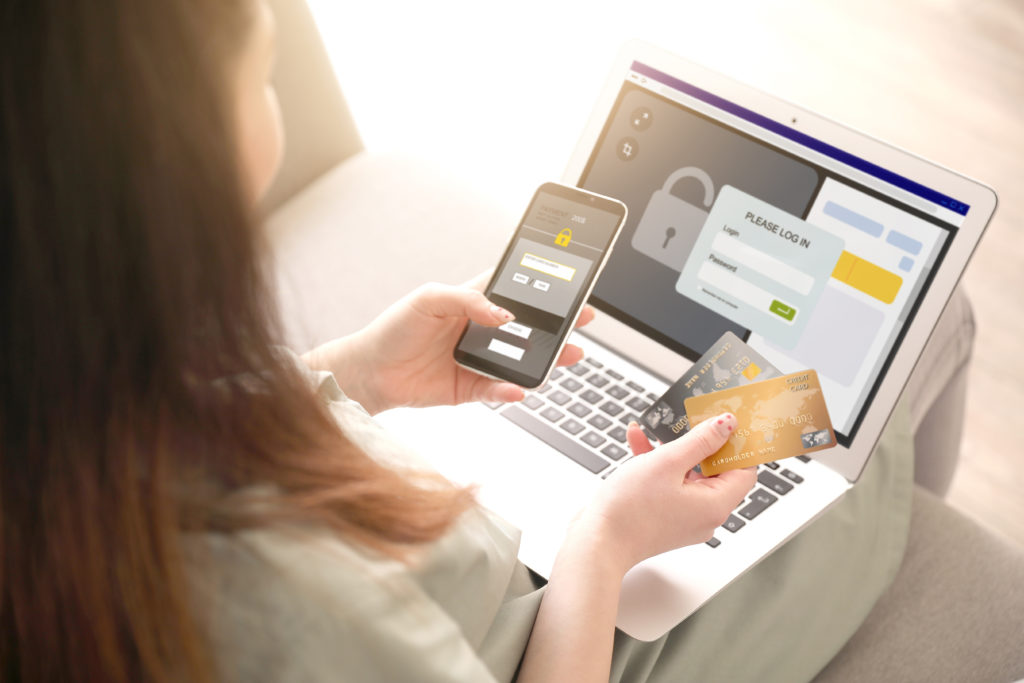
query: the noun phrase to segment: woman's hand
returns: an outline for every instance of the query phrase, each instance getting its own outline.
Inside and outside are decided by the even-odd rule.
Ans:
[[[359,402],[372,414],[392,407],[441,405],[483,400],[507,402],[522,400],[525,390],[513,384],[490,379],[456,365],[452,353],[467,320],[491,327],[497,327],[513,319],[509,312],[490,303],[481,293],[489,274],[485,273],[462,286],[428,284],[420,287],[388,308],[366,328],[350,336],[328,343],[306,354],[305,360],[312,368],[332,370],[345,393]],[[582,349],[570,344],[563,349],[557,365],[571,365],[583,359]],[[577,323],[582,326],[594,318],[593,309],[586,305]]]
[[[735,416],[726,414],[700,424],[678,440],[653,448],[636,424],[629,425],[627,440],[637,456],[624,463],[600,488],[595,498],[573,523],[556,560],[522,664],[519,680],[528,683],[539,681],[608,681],[616,617],[622,578],[633,565],[649,557],[686,545],[706,541],[756,482],[753,469],[733,470],[708,478],[693,471],[694,466],[720,448],[736,426]]]
[[[646,558],[677,548],[707,541],[756,482],[754,468],[728,471],[712,477],[705,477],[694,469],[699,462],[720,449],[737,425],[732,414],[724,414],[699,425],[679,439],[653,448],[638,425],[632,423],[627,431],[627,440],[636,456],[620,466],[576,522],[604,541],[604,553],[616,559],[623,572]]]

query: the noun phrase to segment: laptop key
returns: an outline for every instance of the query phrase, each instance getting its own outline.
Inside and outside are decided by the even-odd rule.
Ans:
[[[551,371],[549,378],[551,380],[555,380],[561,377],[563,373],[561,369],[556,368]]]
[[[539,413],[546,419],[552,422],[554,422],[558,420],[564,416],[562,412],[553,407],[549,406]]]
[[[527,395],[521,403],[531,410],[535,410],[544,404],[543,400],[534,395]]]
[[[614,460],[620,460],[623,456],[627,454],[627,451],[621,447],[615,444],[608,444],[605,448],[601,450],[602,454]]]
[[[572,397],[568,394],[561,391],[556,391],[548,395],[548,400],[559,405],[564,405],[570,401]]]
[[[600,406],[600,409],[604,412],[612,416],[616,416],[624,410],[622,406],[618,404],[611,401],[608,401]]]
[[[799,455],[798,454],[797,459],[803,462],[807,463],[811,461],[811,457],[804,455]]]
[[[733,533],[737,532],[740,529],[745,526],[745,522],[733,515],[730,515],[726,521],[721,527]]]
[[[482,401],[487,407],[493,410],[500,408],[504,404],[500,402]]]
[[[576,392],[583,388],[583,384],[576,380],[572,378],[567,378],[559,383],[563,390],[575,393]]]
[[[614,385],[605,391],[614,398],[620,400],[624,399],[631,394],[629,391],[623,387],[618,385]]]
[[[580,438],[582,441],[593,448],[597,448],[606,441],[605,437],[593,431],[589,431]]]
[[[594,386],[599,388],[603,387],[608,384],[610,380],[606,377],[595,373],[587,377],[586,381]]]
[[[578,422],[572,419],[568,419],[560,425],[560,428],[568,432],[573,435],[575,435],[582,431],[586,427]]]
[[[636,412],[641,413],[645,411],[651,404],[646,401],[642,398],[638,396],[633,396],[630,400],[626,401],[626,405]]]
[[[783,477],[784,477],[796,484],[800,484],[804,481],[803,477],[788,469],[784,469],[781,473]]]
[[[620,381],[624,379],[623,375],[611,369],[605,369],[605,373],[611,377],[616,380],[620,380]]]
[[[704,543],[712,548],[718,547],[722,542],[713,536]]]
[[[595,404],[603,399],[603,395],[593,390],[589,389],[581,394],[579,397],[591,404]]]
[[[546,443],[588,470],[596,474],[608,468],[609,463],[566,434],[536,419],[533,414],[523,410],[517,406],[511,406],[500,414]]]
[[[643,393],[646,391],[644,387],[632,381],[627,381],[625,385],[634,391],[639,393]]]
[[[569,412],[578,417],[584,417],[593,411],[592,409],[582,403],[577,402],[568,408]]]
[[[748,520],[752,520],[771,505],[776,499],[773,497],[770,499],[764,496],[757,496],[756,499],[752,499],[749,503],[738,511],[739,515]]]
[[[785,495],[793,488],[793,484],[786,481],[767,471],[760,471],[757,478],[759,483],[780,495]]]
[[[626,443],[626,430],[621,427],[617,427],[609,431],[608,434],[614,439],[622,443]]]
[[[768,462],[762,464],[768,468],[773,470],[777,470],[780,467],[778,463],[773,461]]]
[[[599,368],[604,368],[603,364],[596,360],[588,356],[583,359],[583,361],[594,367]]]
[[[586,366],[580,363],[575,364],[566,368],[570,372],[575,375],[580,376],[587,374],[590,370]]]
[[[600,414],[596,414],[587,422],[591,425],[598,429],[602,430],[606,428],[612,424],[612,421],[606,417]]]

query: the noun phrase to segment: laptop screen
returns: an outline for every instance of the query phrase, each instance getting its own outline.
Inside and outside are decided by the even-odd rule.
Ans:
[[[639,62],[634,61],[578,183],[581,187],[622,200],[629,208],[629,218],[590,299],[598,308],[691,360],[703,353],[727,330],[738,335],[785,373],[813,367],[818,373],[839,442],[848,447],[910,321],[969,206],[857,156],[856,151],[837,148]]]

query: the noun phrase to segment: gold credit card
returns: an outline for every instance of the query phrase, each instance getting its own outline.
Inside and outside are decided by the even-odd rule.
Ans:
[[[816,372],[812,369],[685,399],[684,404],[691,427],[728,411],[737,417],[737,428],[721,449],[701,462],[701,471],[709,476],[729,470],[805,454],[836,445],[835,435]]]

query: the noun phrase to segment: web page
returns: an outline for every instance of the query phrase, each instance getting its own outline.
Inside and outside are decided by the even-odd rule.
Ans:
[[[786,373],[808,368],[817,370],[840,443],[848,444],[928,284],[968,206],[900,176],[651,69],[635,63],[580,180],[581,187],[622,199],[630,211],[617,246],[591,297],[600,308],[691,359],[704,352],[726,329],[734,332]]]

